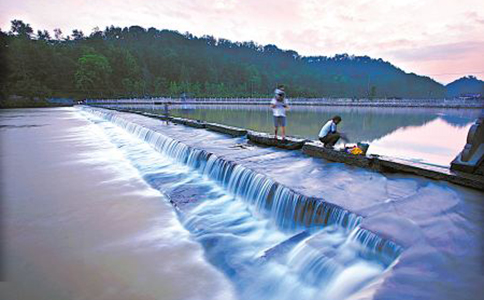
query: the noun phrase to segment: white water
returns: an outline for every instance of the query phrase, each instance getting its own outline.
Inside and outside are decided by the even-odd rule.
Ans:
[[[380,277],[400,252],[394,245],[386,248],[390,254],[375,250],[375,236],[368,238],[358,227],[359,218],[339,208],[309,201],[264,177],[240,166],[226,163],[213,155],[209,156],[149,130],[109,114],[95,115],[84,113],[86,117],[99,126],[114,145],[118,147],[149,184],[169,197],[177,204],[181,203],[179,217],[183,224],[192,234],[194,239],[204,247],[207,259],[226,274],[234,284],[240,299],[344,299]],[[312,214],[304,215],[301,206],[313,204]],[[288,240],[307,229],[311,229],[302,233],[301,239]],[[112,121],[105,121],[102,116]]]
[[[0,158],[2,175],[0,179],[0,299],[24,300],[83,299],[130,300],[134,299],[193,300],[234,300],[231,283],[204,258],[203,248],[193,240],[187,230],[181,225],[171,204],[156,190],[148,186],[121,150],[109,141],[101,127],[88,121],[72,108],[57,109],[0,110]]]

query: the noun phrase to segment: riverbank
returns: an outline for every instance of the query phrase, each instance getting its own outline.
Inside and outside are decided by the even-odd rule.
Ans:
[[[0,109],[19,109],[26,108],[24,109],[31,108],[44,108],[65,107],[71,107],[74,105],[72,104],[54,103],[44,99],[35,98],[37,99],[31,99],[24,97],[11,97],[7,99],[0,99]]]

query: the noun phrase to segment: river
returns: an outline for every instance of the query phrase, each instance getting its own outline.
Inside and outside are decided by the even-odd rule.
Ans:
[[[208,299],[232,299],[233,291],[230,282],[204,258],[202,247],[190,238],[189,232],[181,225],[173,208],[161,192],[150,187],[142,178],[137,170],[100,127],[87,119],[72,108],[0,110],[1,167],[2,233],[0,299],[127,299]]]
[[[85,108],[10,110],[1,112],[2,211],[4,216],[3,236],[4,280],[0,287],[1,299],[251,299],[476,299],[482,283],[482,193],[450,184],[401,174],[387,175],[306,157],[298,152],[256,147],[238,148],[244,138],[232,138],[204,130],[169,124],[137,115]],[[312,199],[297,197],[294,192],[320,198],[327,202],[307,202]],[[316,205],[307,214],[301,212],[309,205]],[[399,243],[386,242],[384,238],[389,238]],[[241,162],[236,167],[230,161]]]
[[[370,143],[369,153],[392,156],[404,159],[442,166],[449,166],[451,162],[464,146],[469,128],[474,121],[483,111],[479,109],[407,108],[349,107],[305,106],[293,106],[287,113],[287,134],[305,138],[316,139],[319,131],[326,121],[336,115],[342,116],[342,120],[338,129],[347,134],[351,143],[362,142]],[[235,126],[269,133],[273,133],[273,123],[271,111],[267,106],[235,105],[187,105],[173,107],[172,114],[178,116]],[[154,107],[145,106],[144,109],[150,110]]]

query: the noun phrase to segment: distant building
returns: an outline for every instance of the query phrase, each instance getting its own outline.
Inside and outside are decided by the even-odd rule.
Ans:
[[[461,94],[459,98],[460,99],[466,100],[481,99],[483,97],[482,94],[476,93],[475,94],[471,93],[466,93],[468,94]]]

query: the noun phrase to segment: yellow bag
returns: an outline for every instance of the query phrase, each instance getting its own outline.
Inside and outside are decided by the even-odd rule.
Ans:
[[[362,155],[363,153],[363,151],[358,147],[353,147],[355,148],[351,149],[350,153],[354,155]]]

